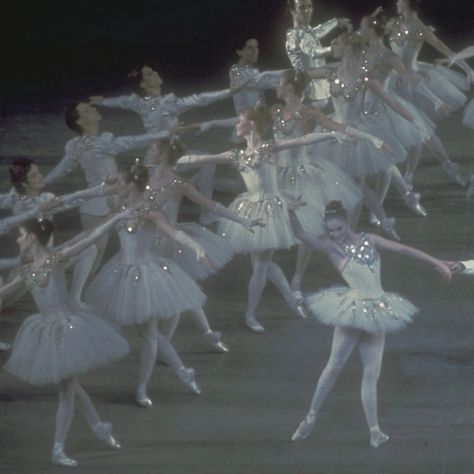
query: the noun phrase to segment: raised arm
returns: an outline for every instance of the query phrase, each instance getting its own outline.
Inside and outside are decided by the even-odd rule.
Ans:
[[[262,90],[267,89],[276,89],[278,86],[281,74],[286,70],[275,70],[271,71],[266,71],[259,73],[256,77],[256,84],[257,88]]]
[[[376,247],[380,249],[386,250],[409,257],[428,264],[434,266],[437,271],[443,275],[447,280],[451,280],[451,272],[444,262],[422,251],[406,245],[388,240],[374,234],[369,234],[369,238]]]
[[[92,104],[106,107],[115,108],[119,108],[127,110],[131,110],[137,113],[137,97],[134,93],[130,95],[122,96],[107,98],[100,96],[93,96],[89,99]]]
[[[127,218],[130,214],[130,210],[128,209],[113,216],[104,223],[91,231],[83,238],[70,245],[62,246],[60,250],[56,253],[57,257],[61,260],[67,259],[79,253],[94,243],[95,241],[108,232],[121,220]]]
[[[226,99],[231,97],[231,91],[227,89],[219,91],[202,93],[176,99],[177,114],[181,114],[193,108],[205,106],[213,104],[215,102]]]
[[[218,164],[227,164],[231,163],[232,152],[229,151],[218,154],[198,155],[186,155],[180,158],[177,162],[178,165],[197,164],[213,163]]]

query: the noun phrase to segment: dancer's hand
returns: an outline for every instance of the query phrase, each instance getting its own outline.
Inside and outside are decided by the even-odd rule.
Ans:
[[[203,253],[203,254],[198,257],[198,261],[204,264],[209,268],[211,269],[214,268],[214,264],[206,252]]]
[[[463,264],[461,262],[457,261],[443,261],[444,265],[446,265],[448,267],[452,274],[462,273],[463,272],[465,268]]]
[[[45,213],[50,211],[62,205],[63,203],[63,197],[61,196],[56,196],[47,202],[40,205],[39,210],[41,213]]]
[[[344,141],[348,141],[353,142],[353,137],[350,136],[345,133],[338,132],[336,131],[332,131],[331,133],[334,139],[340,144],[342,144]]]
[[[99,105],[103,102],[104,98],[103,96],[91,96],[89,99],[89,103],[93,105]]]
[[[298,209],[307,205],[307,203],[302,201],[302,197],[301,195],[296,198],[297,199],[293,198],[288,199],[287,204],[288,210],[293,211]]]
[[[435,270],[441,275],[444,280],[449,281],[450,281],[452,277],[452,273],[449,267],[442,261],[438,261],[435,265]]]
[[[261,218],[256,219],[250,220],[252,219],[246,219],[244,226],[249,232],[253,233],[255,232],[253,228],[256,227],[265,227],[265,224]]]

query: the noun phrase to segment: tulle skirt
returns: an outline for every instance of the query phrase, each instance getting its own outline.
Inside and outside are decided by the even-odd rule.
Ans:
[[[251,232],[238,223],[222,219],[219,223],[219,233],[228,240],[235,253],[248,253],[256,251],[286,249],[296,244],[288,216],[286,198],[282,195],[262,193],[241,193],[228,207],[240,216],[253,220],[260,219],[265,227],[255,226]]]
[[[463,124],[467,127],[472,128],[474,129],[474,99],[472,99],[467,106],[464,112],[463,120]]]
[[[292,157],[282,161],[279,156],[278,179],[281,190],[295,197],[300,196],[307,205],[298,209],[298,214],[304,225],[305,231],[318,235],[325,232],[324,217],[324,208],[330,201],[337,200],[342,202],[345,208],[349,213],[362,199],[362,192],[356,187],[352,178],[335,165],[322,157],[318,160],[297,160]]]
[[[362,297],[358,291],[342,286],[335,286],[307,296],[306,305],[312,316],[316,317],[322,324],[344,327],[349,327],[362,330],[370,333],[381,332],[393,332],[403,329],[407,324],[411,323],[414,315],[418,312],[418,308],[401,296],[395,293],[385,292],[380,296],[372,298]]]
[[[90,308],[85,305],[80,307],[73,307],[59,315],[55,315],[55,319],[39,314],[35,314],[27,318],[22,324],[14,341],[11,355],[4,367],[7,371],[19,378],[32,384],[41,385],[52,383],[56,384],[67,378],[108,364],[126,355],[129,350],[128,344],[118,331],[107,322],[103,320]]]
[[[193,251],[177,242],[166,237],[160,238],[158,251],[159,255],[170,259],[177,264],[192,278],[196,280],[202,280],[215,273],[223,267],[232,259],[233,255],[232,249],[227,239],[210,231],[198,224],[194,223],[183,223],[177,224],[177,228],[185,233],[204,248],[212,263],[212,268],[204,263],[197,260]]]
[[[206,298],[202,291],[192,278],[188,276],[182,268],[168,259],[151,256],[148,262],[124,263],[120,252],[104,265],[86,292],[85,299],[100,315],[117,324],[126,326],[143,324],[153,319],[169,318],[189,310],[198,309],[203,306]]]

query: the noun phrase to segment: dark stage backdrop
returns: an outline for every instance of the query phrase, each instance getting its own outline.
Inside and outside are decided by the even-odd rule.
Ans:
[[[284,50],[285,32],[291,21],[284,0],[135,0],[126,2],[94,1],[40,1],[34,2],[10,2],[9,13],[3,12],[2,45],[3,62],[0,94],[4,112],[31,107],[59,107],[72,98],[110,91],[126,90],[126,74],[135,64],[152,57],[160,66],[160,72],[168,85],[180,94],[225,85],[228,67],[235,59],[234,50],[242,38],[257,37],[261,43],[261,68],[282,68],[288,65]],[[474,42],[474,2],[458,0],[433,0],[423,2],[420,15],[427,23],[435,25],[440,36],[454,48],[463,47]],[[372,10],[382,2],[378,0],[315,2],[315,22],[325,20],[333,16],[348,16],[357,24],[363,14]],[[394,11],[394,1],[382,3],[390,13]]]

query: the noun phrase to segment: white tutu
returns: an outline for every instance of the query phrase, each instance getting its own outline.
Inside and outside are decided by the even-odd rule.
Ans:
[[[252,233],[240,224],[227,220],[219,220],[219,232],[223,237],[227,238],[235,253],[249,253],[255,251],[272,250],[288,248],[296,244],[288,217],[286,200],[284,196],[280,195],[260,193],[242,193],[230,204],[229,208],[240,216],[253,220],[260,218],[265,227],[255,226]]]
[[[472,99],[464,110],[463,123],[466,127],[473,128],[474,130],[474,99]]]
[[[228,241],[221,236],[210,231],[196,223],[181,223],[176,225],[176,227],[187,234],[196,242],[204,248],[208,256],[212,262],[212,268],[204,263],[196,260],[195,253],[188,248],[183,246],[179,243],[164,236],[160,238],[158,251],[159,255],[166,257],[172,260],[177,264],[192,278],[196,280],[202,280],[215,273],[223,267],[232,259],[233,255],[232,249]]]
[[[150,258],[146,261],[138,261],[127,263],[123,260],[122,255],[119,253],[104,265],[86,292],[85,300],[98,311],[100,315],[120,325],[138,325],[143,324],[152,319],[167,318],[177,315],[189,310],[201,308],[204,304],[206,297],[192,278],[187,275],[184,270],[167,258]]]
[[[286,163],[280,157],[279,161],[278,174],[279,185],[282,191],[296,197],[300,196],[307,205],[299,209],[298,213],[306,231],[319,236],[325,231],[324,216],[325,205],[334,200],[338,200],[342,202],[345,208],[349,213],[361,200],[363,196],[359,189],[355,185],[353,179],[338,167],[325,159],[297,161],[290,158]]]
[[[35,314],[27,318],[22,324],[13,344],[11,356],[3,368],[18,378],[33,384],[42,385],[51,383],[56,384],[65,379],[77,374],[86,372],[92,369],[103,366],[126,355],[129,350],[127,342],[114,327],[105,321],[101,320],[92,310],[84,305],[80,307],[71,307],[69,311],[49,317],[42,314]]]
[[[316,317],[322,324],[344,327],[349,327],[362,330],[370,333],[381,332],[394,332],[402,329],[408,324],[412,322],[413,317],[419,310],[406,299],[395,293],[385,292],[377,298],[363,298],[358,290],[342,286],[337,286],[309,295],[306,301],[306,305],[312,316]]]

